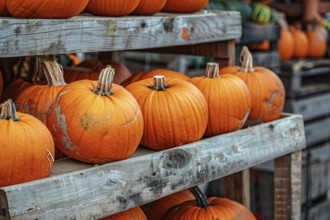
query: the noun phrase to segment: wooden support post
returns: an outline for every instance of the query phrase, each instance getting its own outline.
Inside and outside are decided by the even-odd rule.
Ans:
[[[301,176],[302,156],[301,151],[297,151],[297,152],[281,157],[275,160],[274,185],[274,220],[301,220]]]
[[[240,203],[250,209],[250,176],[249,169],[248,169],[241,171],[232,175],[228,176],[224,178],[224,197],[227,198],[231,199]]]

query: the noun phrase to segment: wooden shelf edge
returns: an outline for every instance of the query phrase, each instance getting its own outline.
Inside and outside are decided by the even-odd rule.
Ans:
[[[122,161],[60,175],[24,184],[16,185],[0,189],[0,219],[37,219],[41,217],[48,220],[55,216],[59,219],[98,219],[137,206],[147,203],[192,186],[218,179],[275,158],[301,150],[306,147],[303,119],[300,115],[287,115],[278,120],[248,128],[238,131],[206,139],[169,150],[147,154]]]

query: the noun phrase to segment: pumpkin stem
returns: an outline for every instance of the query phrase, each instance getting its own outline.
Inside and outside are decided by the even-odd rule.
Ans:
[[[64,80],[63,71],[63,67],[55,61],[44,61],[42,64],[42,69],[48,83],[48,86],[62,86],[67,85]]]
[[[166,84],[165,80],[165,76],[161,75],[156,75],[152,78],[154,79],[154,84],[151,86],[148,87],[150,88],[157,91],[163,91],[170,87]]]
[[[99,76],[97,87],[93,89],[94,92],[100,95],[105,96],[112,95],[113,93],[111,90],[115,73],[115,69],[108,65],[107,67],[102,70]]]
[[[248,48],[249,47],[244,46],[240,55],[240,60],[242,64],[241,69],[242,72],[246,72],[246,73],[250,72],[254,72],[253,63],[253,59],[251,54]]]
[[[207,197],[202,193],[198,186],[196,186],[191,188],[190,189],[190,190],[196,199],[197,203],[200,208],[204,208],[210,206],[212,206],[208,201]]]
[[[14,121],[19,121],[20,119],[17,115],[16,109],[15,105],[11,99],[9,99],[1,105],[1,111],[0,116],[1,119],[5,119],[7,120],[12,119]]]
[[[30,67],[26,77],[26,81],[33,83],[38,82],[40,81],[41,77],[41,72],[42,74],[41,67],[41,58],[39,57],[35,57],[33,58],[32,59],[32,63]]]
[[[219,71],[219,64],[217,63],[209,62],[208,64],[207,62],[206,74],[205,74],[207,78],[220,78]]]

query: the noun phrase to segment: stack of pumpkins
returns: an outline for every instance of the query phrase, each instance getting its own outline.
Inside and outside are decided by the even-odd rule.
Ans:
[[[0,15],[5,16],[11,15],[18,18],[69,18],[78,15],[84,11],[97,15],[108,16],[121,16],[130,14],[139,15],[151,15],[161,11],[179,13],[190,13],[198,11],[204,8],[207,4],[209,0],[179,0],[181,1],[173,0],[134,0],[72,0],[74,1],[60,0],[56,1],[50,0],[45,0],[41,5],[39,1],[27,0],[0,0]]]
[[[277,119],[282,115],[285,95],[284,87],[276,74],[263,67],[254,67],[252,57],[245,46],[241,54],[242,66],[227,67],[220,69],[217,63],[208,63],[205,76],[190,78],[180,73],[164,69],[153,70],[140,73],[123,82],[126,88],[114,83],[115,69],[102,63],[91,61],[85,63],[85,69],[79,73],[67,69],[64,75],[63,68],[55,61],[46,61],[41,63],[41,71],[47,79],[47,84],[31,86],[20,93],[15,101],[17,109],[11,100],[5,101],[0,108],[0,140],[7,140],[0,143],[1,154],[0,179],[0,186],[6,186],[48,177],[54,163],[54,144],[63,153],[79,161],[95,164],[103,164],[128,158],[134,153],[140,144],[154,150],[164,150],[200,140],[204,136],[213,136],[238,130],[245,126],[249,126]],[[98,81],[88,79],[75,81],[73,80],[94,76],[96,71],[100,71]],[[198,207],[209,208],[207,200],[199,198]],[[217,202],[212,200],[208,201],[215,206],[228,203],[223,201]],[[196,203],[186,204],[182,211],[187,210]],[[69,78],[74,81],[68,85],[63,78]],[[171,215],[165,220],[175,218]],[[9,171],[6,167],[13,167]]]
[[[282,25],[281,34],[278,44],[278,50],[282,61],[285,61],[293,59],[314,58],[314,59],[321,58],[325,55],[327,48],[327,31],[325,31],[323,27],[319,26],[313,26],[315,27],[310,26],[306,31],[302,31],[301,26],[297,25],[290,28],[286,25]]]

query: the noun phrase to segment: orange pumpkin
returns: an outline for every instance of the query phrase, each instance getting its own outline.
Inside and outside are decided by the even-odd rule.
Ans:
[[[113,68],[107,67],[100,74],[99,81],[83,80],[71,83],[61,90],[57,97],[51,106],[47,118],[47,126],[53,135],[57,147],[65,154],[77,160],[89,163],[100,164],[116,161],[128,158],[134,153],[138,146],[142,137],[143,129],[143,119],[140,107],[132,95],[127,90],[120,86],[112,83],[115,72]]]
[[[160,74],[166,77],[180,79],[188,81],[190,79],[188,76],[176,71],[165,69],[152,69],[154,70],[145,71],[138,73],[135,75],[126,80],[121,85],[125,87],[132,83],[145,79],[151,78],[155,76]]]
[[[9,13],[6,6],[6,0],[0,0],[0,16],[8,16],[9,14]]]
[[[18,112],[26,113],[34,116],[38,119],[43,123],[46,124],[46,119],[48,110],[52,102],[53,102],[60,90],[66,86],[63,76],[63,71],[62,66],[55,61],[48,61],[42,63],[43,72],[47,80],[48,84],[46,85],[35,85],[28,88],[21,93],[16,100],[16,104]]]
[[[208,136],[213,136],[237,130],[242,128],[250,112],[251,104],[251,96],[249,90],[243,81],[238,77],[233,75],[227,74],[220,76],[219,73],[219,65],[216,63],[208,63],[205,76],[203,76],[192,78],[190,82],[194,84],[204,95],[208,103],[209,115],[208,124],[205,135]]]
[[[181,13],[190,13],[195,12],[201,10],[208,4],[208,0],[179,0],[181,1],[175,0],[167,0],[167,1],[163,9],[163,11]]]
[[[158,1],[152,0],[141,0],[141,1],[138,6],[134,11],[133,14],[147,15],[151,15],[161,11],[163,7],[164,7],[167,0],[156,0]]]
[[[305,58],[308,54],[309,45],[308,43],[308,39],[305,33],[299,29],[297,28],[292,28],[291,31],[294,41],[294,47],[293,58]]]
[[[125,88],[131,92],[138,102],[142,110],[145,124],[143,137],[141,143],[147,147],[156,150],[162,150],[178,146],[200,140],[204,134],[207,124],[208,118],[207,103],[202,93],[192,84],[186,81],[178,79],[170,78],[165,79],[165,76],[154,76],[154,78],[145,79],[129,85]]]
[[[292,34],[288,29],[284,28],[281,29],[281,34],[280,38],[278,42],[278,49],[280,57],[282,61],[290,60],[293,56],[295,49],[294,47],[295,45],[294,39]]]
[[[0,157],[0,187],[27,182],[48,177],[53,165],[54,145],[52,137],[45,125],[32,116],[25,114],[16,111],[14,103],[10,100],[8,100],[1,105],[0,122],[0,148],[1,152]]]
[[[141,207],[146,215],[148,220],[157,220],[162,219],[166,212],[173,207],[184,202],[193,200],[195,199],[193,195],[190,190],[184,190],[177,193],[168,196],[163,198],[147,204]]]
[[[69,1],[65,0],[56,0],[58,1],[50,0],[6,0],[6,4],[7,8],[11,15],[18,18],[67,18],[75,16],[81,13],[85,8],[87,6],[88,0],[73,0]]]
[[[221,74],[233,74],[241,78],[246,84],[250,91],[252,99],[251,100],[251,110],[246,125],[253,125],[274,120],[280,118],[283,111],[285,99],[285,90],[282,82],[276,74],[270,70],[263,67],[253,67],[253,61],[252,56],[247,47],[243,47],[241,55],[242,59],[242,67],[235,67],[237,66],[221,68]]]
[[[207,220],[225,219],[236,220],[256,220],[255,216],[247,208],[240,204],[234,201],[227,199],[215,197],[207,199],[205,195],[197,188],[199,187],[195,187],[191,189],[197,199],[193,201],[188,201],[184,203],[178,205],[170,209],[166,214],[163,220],[202,220],[200,219]]]
[[[140,2],[140,0],[89,0],[89,2],[86,9],[87,12],[92,13],[97,15],[110,16],[120,16],[127,15],[131,13],[136,9]]]
[[[315,30],[309,29],[311,30],[307,30],[306,35],[307,35],[309,48],[308,49],[308,57],[313,58],[322,58],[325,54],[327,46],[327,44],[326,39],[322,33]]]
[[[147,220],[147,218],[144,213],[140,207],[137,207],[130,209],[126,211],[119,213],[118,213],[114,215],[103,218],[100,220]]]

